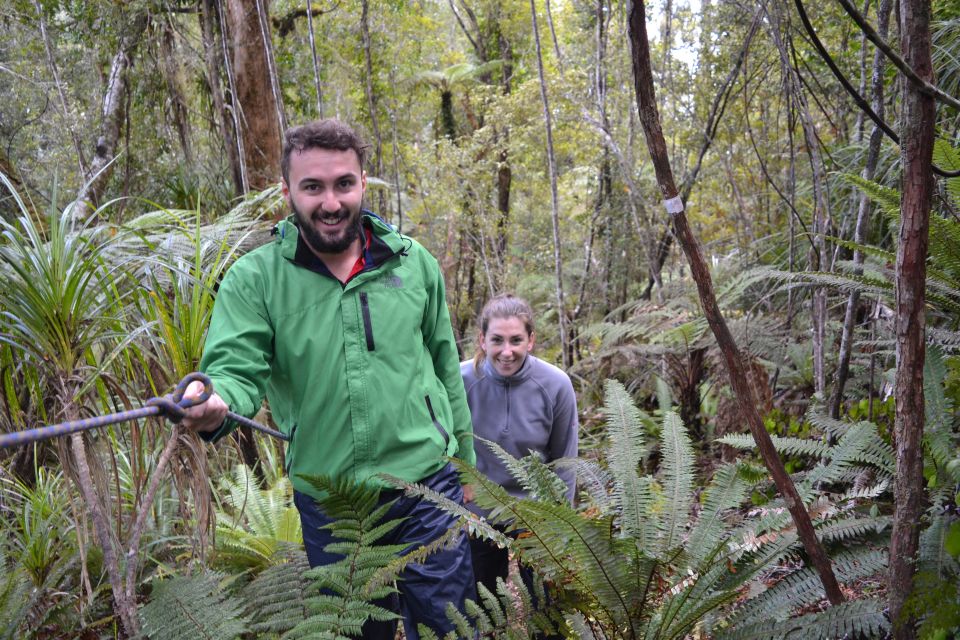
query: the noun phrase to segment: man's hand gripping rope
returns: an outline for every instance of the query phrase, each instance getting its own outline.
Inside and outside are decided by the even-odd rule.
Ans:
[[[281,440],[289,441],[287,435],[229,411],[226,404],[218,394],[214,393],[212,383],[205,374],[193,372],[184,377],[179,383],[172,394],[148,400],[143,408],[0,435],[0,449],[34,443],[61,436],[132,420],[155,416],[164,416],[169,420],[196,431],[209,432],[215,431],[228,419]]]

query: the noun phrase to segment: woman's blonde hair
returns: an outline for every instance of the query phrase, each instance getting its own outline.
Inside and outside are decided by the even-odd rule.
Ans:
[[[526,300],[509,293],[504,293],[491,298],[483,307],[477,320],[477,326],[479,331],[476,350],[474,358],[474,367],[479,373],[481,364],[485,357],[482,347],[482,339],[486,334],[491,320],[496,318],[503,319],[516,317],[522,321],[529,336],[533,334],[535,330],[532,308]]]

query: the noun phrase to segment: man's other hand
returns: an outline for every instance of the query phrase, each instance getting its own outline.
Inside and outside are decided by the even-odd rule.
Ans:
[[[474,488],[470,485],[463,485],[463,500],[464,504],[471,503],[474,499]]]
[[[213,393],[208,400],[185,410],[185,415],[180,424],[195,431],[212,432],[219,428],[226,418],[228,407],[218,394]],[[192,381],[184,393],[184,399],[196,399],[201,395],[204,389],[204,384],[199,381]]]

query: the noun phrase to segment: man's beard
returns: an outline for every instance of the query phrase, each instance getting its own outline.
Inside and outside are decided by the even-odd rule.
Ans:
[[[324,215],[319,211],[315,212],[309,217],[304,214],[291,201],[291,207],[298,222],[300,232],[310,247],[318,253],[340,253],[346,250],[361,236],[361,216],[357,213],[354,222],[345,227],[341,236],[331,238],[322,234],[315,225],[320,224],[319,220],[337,218],[338,220],[353,215],[348,211],[342,208],[337,213]]]

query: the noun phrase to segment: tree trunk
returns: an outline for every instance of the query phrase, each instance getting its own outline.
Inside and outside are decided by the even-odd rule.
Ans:
[[[632,59],[639,117],[644,129],[648,147],[665,205],[673,218],[675,233],[687,257],[698,291],[704,314],[722,352],[732,388],[764,462],[784,500],[810,561],[821,579],[826,595],[833,605],[845,601],[828,558],[818,540],[809,515],[766,430],[757,408],[740,353],[717,304],[711,277],[698,242],[689,226],[675,185],[656,103],[646,30],[645,9],[642,0],[628,4],[629,33],[632,49]]]
[[[811,167],[814,196],[814,212],[811,230],[812,242],[809,258],[809,269],[814,270],[827,269],[826,236],[830,222],[829,202],[825,192],[826,174],[816,133],[816,127],[810,112],[799,73],[791,61],[792,44],[783,38],[789,36],[778,5],[771,4],[767,14],[770,21],[770,32],[779,53],[782,71],[787,80],[785,85],[792,101],[796,106],[804,134],[804,138]],[[816,286],[812,292],[811,318],[813,329],[813,363],[815,392],[823,397],[825,393],[826,381],[825,360],[827,311],[826,288]]]
[[[234,104],[238,112],[237,116],[249,189],[262,190],[279,181],[281,131],[267,51],[263,43],[258,3],[241,0],[227,0],[226,21],[229,35],[231,67],[236,94]]]
[[[78,164],[81,175],[87,175],[86,161],[79,138],[74,127],[74,120],[69,109],[53,50],[53,46],[46,27],[43,8],[39,0],[34,0],[34,5],[37,10],[39,27],[47,58],[48,65],[54,80],[63,113],[65,125],[71,137],[77,156]]]
[[[903,615],[904,603],[911,592],[919,540],[919,522],[924,506],[924,488],[922,439],[924,423],[923,373],[925,354],[925,284],[929,218],[933,186],[932,159],[936,118],[934,99],[914,83],[902,78],[903,102],[900,131],[902,176],[901,217],[896,267],[896,377],[895,386],[896,412],[894,432],[897,462],[894,487],[895,509],[890,548],[889,601],[895,640],[911,640],[916,637],[915,621]],[[900,0],[901,49],[908,64],[922,79],[932,83],[930,20],[930,0]]]
[[[69,207],[74,215],[83,215],[95,209],[102,197],[113,171],[113,162],[126,114],[126,102],[129,70],[133,63],[133,57],[148,23],[147,13],[136,13],[130,20],[121,36],[118,50],[113,59],[105,92],[102,101],[100,132],[96,142],[95,152],[84,176],[84,184],[79,191],[75,200]]]
[[[360,22],[364,59],[364,86],[374,141],[373,157],[371,159],[372,170],[378,178],[383,178],[382,136],[378,116],[378,101],[373,82],[372,45],[369,30],[369,0],[362,0],[361,24]],[[385,207],[384,190],[378,190],[379,210],[381,215],[388,216]]]
[[[170,105],[170,115],[176,128],[183,153],[186,166],[192,170],[194,163],[192,144],[192,138],[187,101],[184,94],[184,82],[182,76],[181,67],[176,59],[176,46],[173,29],[169,16],[164,16],[160,37],[161,66],[168,90]]]
[[[829,404],[829,415],[835,419],[839,418],[845,384],[848,376],[852,349],[856,311],[859,304],[859,292],[855,290],[849,294],[843,324],[836,377]],[[872,109],[882,119],[884,115],[884,81],[885,59],[883,53],[877,50],[874,57],[871,83],[872,89]],[[869,139],[867,155],[862,177],[867,180],[873,180],[878,162],[883,133],[879,126],[874,125]],[[861,193],[859,197],[856,222],[853,237],[854,242],[861,245],[865,243],[870,213],[870,200],[866,193]],[[881,0],[878,10],[878,30],[882,37],[886,39],[893,0]],[[854,253],[855,274],[861,274],[865,256],[858,248]],[[862,110],[858,118],[858,131],[863,119]]]
[[[564,368],[569,368],[572,363],[572,354],[570,349],[562,271],[561,242],[559,223],[559,209],[557,175],[552,136],[552,123],[544,73],[542,51],[539,34],[535,4],[534,0],[530,0],[530,4],[533,32],[536,47],[541,97],[545,122],[546,148],[551,194],[551,203],[556,285],[557,311],[559,326],[559,335],[562,354],[562,361]]]
[[[323,97],[320,74],[319,62],[316,49],[314,28],[313,23],[313,10],[311,0],[306,0],[307,9],[308,33],[313,65],[318,117],[324,119]]]
[[[225,36],[226,25],[221,16],[219,0],[200,0],[199,18],[201,22],[201,29],[207,86],[210,92],[215,112],[213,119],[223,144],[230,170],[235,195],[240,195],[249,190],[245,166],[243,162],[242,141],[238,135],[235,104],[227,106],[221,82],[226,61]],[[227,78],[229,87],[233,87],[232,72]],[[235,99],[235,91],[230,90],[231,99]]]

